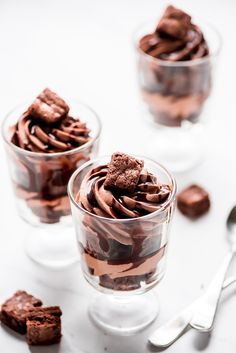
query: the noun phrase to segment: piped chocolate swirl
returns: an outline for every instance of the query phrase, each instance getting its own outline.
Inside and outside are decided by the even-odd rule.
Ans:
[[[68,115],[69,111],[69,108],[65,102],[53,92],[46,88],[36,99],[24,114],[20,118],[18,122],[12,128],[12,142],[19,147],[29,151],[36,152],[51,153],[68,151],[81,146],[89,141],[89,130],[86,126],[86,124],[81,122],[79,118],[76,119]]]
[[[191,17],[183,11],[172,6],[168,6],[159,22],[155,31],[141,38],[139,45],[141,50],[154,57],[162,60],[171,61],[181,61],[194,60],[209,55],[209,49],[201,29],[196,25],[191,22]]]
[[[161,208],[163,204],[167,200],[171,193],[170,186],[158,183],[157,177],[147,171],[143,166],[143,162],[135,159],[122,153],[114,153],[110,164],[97,167],[89,172],[84,179],[77,199],[84,209],[99,216],[111,218],[136,218],[153,212]]]

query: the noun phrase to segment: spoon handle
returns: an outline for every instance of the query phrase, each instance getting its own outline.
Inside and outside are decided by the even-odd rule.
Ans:
[[[201,299],[202,298],[198,299],[191,304],[180,313],[170,320],[165,324],[157,329],[150,335],[149,340],[150,343],[158,347],[167,347],[174,343],[178,338],[182,335],[189,324],[196,308]],[[231,277],[225,280],[223,284],[222,289],[226,288],[236,281],[236,277]]]
[[[226,256],[221,266],[208,287],[203,295],[199,301],[197,307],[193,316],[190,322],[191,326],[199,331],[206,332],[212,329],[213,323],[217,308],[222,288],[226,273],[233,257],[234,253],[235,252],[231,251]]]

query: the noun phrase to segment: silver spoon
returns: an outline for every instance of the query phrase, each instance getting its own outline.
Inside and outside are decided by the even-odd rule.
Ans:
[[[225,258],[218,272],[212,281],[207,289],[206,293],[202,296],[199,302],[198,307],[194,314],[193,318],[191,320],[190,325],[194,328],[200,330],[198,331],[206,332],[212,329],[213,323],[219,300],[222,288],[223,283],[228,269],[233,257],[236,252],[236,205],[230,212],[226,222],[226,225],[228,233],[228,237],[230,244],[230,249]]]
[[[225,275],[229,265],[236,251],[236,205],[231,211],[226,222],[231,248],[222,265],[204,294],[190,305],[178,315],[164,325],[157,329],[149,338],[150,343],[158,347],[166,347],[172,344],[185,330],[189,325],[201,331],[205,332],[211,330],[213,323],[219,299],[222,288],[225,288],[236,280],[234,277],[224,281]]]
[[[167,347],[174,343],[178,338],[182,335],[189,325],[195,309],[199,299],[192,303],[186,308],[181,312],[168,321],[168,322],[157,329],[149,338],[149,342],[158,347]],[[224,281],[222,289],[224,289],[228,287],[232,284],[236,282],[236,276],[232,276]]]

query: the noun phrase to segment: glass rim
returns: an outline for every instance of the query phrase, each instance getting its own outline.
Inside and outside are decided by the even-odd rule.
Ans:
[[[45,157],[49,158],[58,157],[62,156],[69,155],[82,151],[92,145],[100,137],[102,126],[101,120],[97,113],[88,105],[87,104],[75,99],[71,99],[71,102],[75,102],[85,108],[92,113],[98,124],[98,127],[94,137],[92,137],[89,141],[82,145],[73,149],[66,151],[49,153],[43,152],[37,152],[25,150],[18,146],[17,146],[8,139],[4,130],[5,126],[6,123],[10,115],[16,110],[25,104],[26,104],[27,100],[17,105],[6,114],[1,124],[1,132],[4,142],[12,148],[19,153],[24,154],[28,156],[32,156]]]
[[[182,67],[186,66],[189,67],[198,65],[208,61],[213,58],[217,57],[219,54],[221,50],[223,44],[223,40],[221,35],[217,28],[215,26],[208,22],[200,19],[198,20],[200,21],[213,31],[216,35],[218,42],[217,47],[215,51],[209,53],[207,56],[200,58],[192,60],[172,61],[164,60],[157,58],[154,57],[146,53],[141,49],[140,48],[138,44],[141,38],[142,37],[138,36],[138,31],[146,25],[151,24],[149,23],[155,22],[154,21],[153,17],[151,20],[143,22],[137,27],[133,34],[133,44],[135,49],[138,53],[143,55],[147,60],[152,61],[157,63],[161,66],[178,67]]]
[[[167,199],[159,209],[146,215],[133,218],[117,218],[117,219],[100,216],[89,212],[79,205],[74,198],[72,190],[75,179],[80,172],[88,166],[100,161],[105,158],[111,158],[111,155],[104,155],[99,157],[92,159],[88,161],[75,170],[71,176],[68,183],[67,190],[69,198],[75,207],[82,211],[90,216],[94,217],[97,219],[113,223],[124,223],[140,220],[147,220],[152,217],[161,214],[174,200],[176,196],[177,188],[176,181],[174,177],[163,165],[148,157],[132,155],[133,157],[141,159],[151,162],[154,164],[160,169],[166,173],[170,180],[172,185],[172,189],[170,197]]]

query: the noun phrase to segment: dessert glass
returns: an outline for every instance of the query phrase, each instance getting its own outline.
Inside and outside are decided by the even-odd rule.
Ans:
[[[155,58],[141,50],[139,46],[139,40],[145,35],[154,31],[157,21],[151,21],[139,27],[135,35],[135,45],[137,57],[138,78],[142,97],[146,107],[145,115],[149,117],[153,134],[145,152],[150,156],[160,161],[173,171],[180,172],[188,169],[194,166],[200,161],[203,156],[204,149],[203,126],[206,116],[203,111],[211,94],[214,81],[215,68],[217,60],[221,47],[221,38],[217,30],[212,26],[198,20],[195,21],[202,31],[209,48],[210,54],[202,58],[185,61],[168,61]]]
[[[99,327],[117,334],[128,335],[139,331],[155,320],[159,310],[158,301],[155,294],[148,291],[156,286],[164,276],[166,256],[171,221],[175,205],[176,184],[171,174],[159,164],[149,159],[143,158],[147,170],[157,176],[159,182],[169,184],[171,188],[170,196],[162,205],[159,210],[142,217],[123,219],[114,219],[97,216],[87,211],[80,206],[76,199],[83,179],[90,170],[109,162],[111,157],[104,157],[86,163],[73,173],[68,185],[68,192],[70,199],[73,218],[81,257],[81,263],[83,274],[88,283],[100,292],[90,305],[89,310],[90,317]]]
[[[11,142],[11,127],[15,124],[22,113],[31,105],[27,102],[17,107],[10,112],[3,121],[2,132],[9,168],[12,183],[17,207],[20,217],[30,225],[35,227],[29,229],[26,245],[26,249],[27,253],[32,259],[41,264],[53,267],[61,267],[72,263],[78,260],[78,255],[76,251],[74,235],[68,226],[72,224],[71,217],[71,213],[67,191],[67,185],[70,177],[75,170],[84,163],[97,155],[101,128],[101,123],[96,113],[87,106],[79,102],[68,100],[71,116],[78,117],[84,122],[91,131],[90,133],[91,139],[83,145],[77,148],[68,151],[52,153],[45,153],[28,151],[20,148]]]

